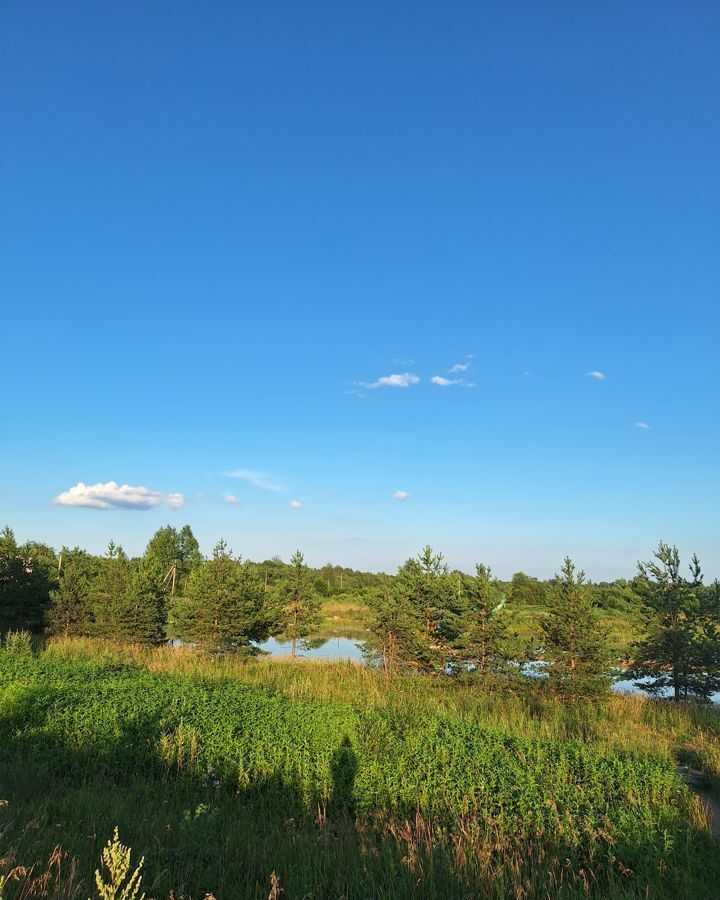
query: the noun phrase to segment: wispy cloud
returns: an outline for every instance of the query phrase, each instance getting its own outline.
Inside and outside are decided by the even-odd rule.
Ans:
[[[393,499],[400,501],[405,501],[411,498],[412,495],[408,492],[401,490],[396,490],[393,494]]]
[[[430,379],[433,384],[443,387],[449,387],[455,385],[470,388],[475,387],[475,383],[465,381],[467,380],[461,378],[457,379],[449,379],[443,376],[436,375]]]
[[[467,371],[470,367],[470,363],[458,363],[454,365],[449,370],[451,374],[456,373],[463,372]]]
[[[304,504],[300,501],[296,499],[294,499],[290,501],[290,506],[294,509],[298,509],[296,510],[302,509],[304,508]]]
[[[180,493],[165,493],[151,490],[143,486],[118,485],[114,480],[109,482],[90,485],[81,482],[56,496],[52,502],[57,505],[100,509],[117,508],[147,510],[164,504],[172,508],[181,508],[184,504],[184,496]]]
[[[589,377],[601,381],[605,380],[606,376],[602,371],[594,370],[586,373],[586,377]]]
[[[420,378],[414,374],[408,373],[392,374],[381,377],[376,381],[371,383],[359,382],[364,388],[374,389],[382,387],[405,388],[420,382]]]
[[[643,421],[639,421],[635,423],[635,427],[642,430],[650,430],[651,426],[647,423]]]
[[[222,498],[226,504],[237,505],[241,504],[241,502],[235,495],[231,494],[223,494]]]
[[[276,483],[266,475],[256,471],[244,469],[238,469],[225,473],[228,477],[240,479],[244,481],[251,486],[265,490],[276,492],[282,492],[285,488],[281,485]]]

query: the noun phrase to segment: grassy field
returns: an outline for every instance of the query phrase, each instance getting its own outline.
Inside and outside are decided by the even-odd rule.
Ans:
[[[151,897],[263,898],[282,889],[284,898],[465,897],[717,897],[720,857],[698,802],[674,773],[677,761],[698,765],[720,784],[720,718],[715,711],[691,707],[678,709],[636,698],[612,697],[603,705],[568,709],[536,686],[499,691],[439,678],[384,679],[378,672],[349,664],[214,659],[190,652],[140,650],[87,641],[58,642],[38,656],[0,652],[0,876],[20,866],[27,871],[5,885],[7,898],[34,896],[89,897],[100,851],[115,827],[144,861],[145,889]]]

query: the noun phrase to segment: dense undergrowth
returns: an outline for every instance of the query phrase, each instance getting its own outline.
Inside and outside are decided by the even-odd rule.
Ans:
[[[39,655],[0,652],[0,801],[0,874],[35,865],[34,879],[57,847],[54,870],[46,871],[47,896],[88,897],[98,852],[117,824],[124,840],[145,858],[146,888],[151,896],[267,897],[274,871],[286,897],[468,897],[483,896],[714,897],[720,880],[720,857],[698,803],[676,776],[674,764],[681,752],[703,758],[710,773],[717,761],[720,727],[716,712],[695,709],[675,711],[662,704],[617,697],[605,704],[567,709],[544,695],[502,694],[440,678],[383,679],[378,673],[350,665],[291,665],[268,661],[239,664],[166,651],[140,652],[83,642],[60,643]],[[4,888],[8,897],[26,896],[22,876]]]

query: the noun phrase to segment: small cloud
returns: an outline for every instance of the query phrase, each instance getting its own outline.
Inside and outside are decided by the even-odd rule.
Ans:
[[[294,509],[304,509],[304,504],[300,501],[295,499],[290,501],[290,506]]]
[[[455,385],[470,388],[475,387],[475,383],[466,381],[463,379],[449,379],[443,376],[433,376],[430,382],[442,387],[447,387]]]
[[[143,486],[118,485],[114,480],[109,482],[90,485],[81,482],[54,498],[53,503],[58,505],[99,509],[117,508],[147,510],[165,504],[176,510],[184,505],[184,496],[179,493],[165,493],[151,490]]]
[[[411,498],[412,495],[408,492],[401,490],[396,490],[393,494],[393,499],[400,501],[405,501]]]
[[[407,372],[402,374],[393,374],[381,377],[377,381],[370,383],[360,383],[364,388],[374,389],[382,387],[405,388],[420,382],[420,378],[413,374]]]
[[[366,394],[360,391],[356,390],[347,390],[343,393],[350,396],[354,396],[360,399],[366,399]]]
[[[224,494],[222,498],[226,503],[233,505],[237,505],[241,503],[241,502],[235,495],[231,494]]]
[[[414,364],[414,360],[410,358],[393,358],[391,362],[395,365],[404,366],[408,366]]]
[[[639,421],[635,423],[635,427],[642,430],[650,430],[651,426],[647,423],[643,421]]]
[[[470,367],[470,363],[457,363],[449,370],[451,374],[456,373],[463,372],[467,371]]]
[[[284,490],[283,486],[275,483],[262,473],[245,469],[238,469],[226,473],[227,477],[236,478],[243,480],[248,484],[254,487],[275,492],[280,492]]]
[[[594,370],[586,373],[586,377],[589,377],[601,381],[605,380],[606,376],[602,371]]]

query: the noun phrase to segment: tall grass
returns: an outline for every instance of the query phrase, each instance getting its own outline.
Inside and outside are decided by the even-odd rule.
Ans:
[[[442,679],[386,679],[378,672],[349,664],[238,663],[174,651],[144,651],[86,642],[57,642],[41,655],[0,653],[0,796],[10,802],[0,809],[0,873],[46,858],[59,842],[77,867],[64,897],[88,895],[94,861],[115,825],[145,862],[147,896],[166,896],[267,897],[272,872],[288,897],[524,897],[565,896],[631,897],[713,897],[720,877],[720,859],[698,804],[675,775],[674,758],[680,746],[694,746],[711,761],[718,744],[718,716],[697,710],[676,710],[633,698],[612,698],[608,704],[567,709],[539,691],[509,694]],[[624,737],[616,733],[624,715],[630,724]]]

